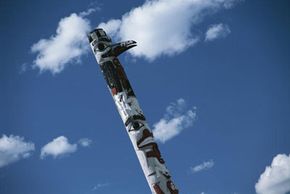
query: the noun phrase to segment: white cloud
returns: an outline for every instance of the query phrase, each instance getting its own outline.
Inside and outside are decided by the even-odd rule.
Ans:
[[[60,156],[67,155],[73,153],[77,151],[77,144],[70,144],[67,138],[63,136],[62,136],[55,138],[55,139],[44,146],[42,147],[41,152],[41,156],[40,154],[41,159],[44,159],[45,157],[50,155],[54,157],[55,158]]]
[[[209,169],[213,167],[214,165],[214,161],[212,160],[208,160],[210,161],[206,161],[201,164],[197,165],[198,166],[191,167],[191,172],[194,173]]]
[[[258,181],[255,186],[256,192],[259,194],[285,194],[289,192],[290,192],[290,153],[288,156],[285,154],[278,154],[273,160],[271,166],[267,166],[265,170],[261,175]]]
[[[87,138],[83,138],[78,141],[78,142],[81,146],[85,147],[89,147],[92,143],[92,140],[91,140]]]
[[[205,41],[210,41],[220,38],[224,38],[230,34],[231,32],[231,31],[228,26],[228,25],[220,23],[221,24],[215,24],[210,26],[207,31],[205,35]]]
[[[32,45],[31,50],[33,53],[37,53],[36,59],[34,61],[34,67],[39,68],[41,72],[44,71],[49,71],[54,74],[59,73],[70,63],[76,62],[80,62],[80,57],[88,51],[89,46],[86,35],[89,30],[91,29],[89,21],[84,17],[93,12],[93,9],[90,9],[86,12],[82,12],[79,14],[73,13],[69,16],[61,19],[59,22],[56,32],[56,34],[47,39],[41,39],[36,43]]]
[[[184,99],[180,98],[181,99],[178,99],[176,103],[172,103],[167,107],[166,112],[166,113],[162,119],[158,122],[153,125],[153,133],[155,138],[159,141],[163,143],[174,137],[180,133],[183,130],[193,125],[194,120],[195,122],[196,116],[196,108],[190,109],[186,111],[186,103]]]
[[[230,9],[238,0],[147,0],[143,5],[132,9],[130,12],[124,14],[121,19],[112,19],[105,23],[101,23],[99,27],[103,28],[110,34],[114,36],[118,39],[126,40],[131,39],[136,40],[139,46],[129,51],[134,57],[144,57],[147,59],[152,60],[161,55],[173,55],[182,52],[191,46],[198,42],[199,38],[197,34],[193,33],[193,27],[202,22],[205,16],[216,12],[222,9]]]
[[[84,147],[88,147],[92,144],[92,140],[91,140],[88,138],[83,138],[79,139],[78,143],[79,144],[75,143],[74,144],[70,143],[66,137],[64,136],[59,136],[48,143],[44,146],[42,147],[41,152],[40,158],[43,159],[47,156],[50,155],[54,158],[56,158],[64,155],[68,155],[77,151],[78,147],[78,144],[81,146]]]
[[[220,10],[232,8],[235,4],[242,0],[147,0],[144,4],[131,10],[123,15],[121,19],[113,19],[99,25],[115,38],[118,40],[125,40],[132,39],[138,41],[138,46],[129,51],[133,57],[144,57],[149,60],[153,60],[162,55],[170,56],[182,52],[199,41],[199,36],[193,28],[204,20],[205,16],[215,13]],[[86,35],[91,28],[90,22],[86,17],[101,8],[97,7],[80,13],[73,13],[69,16],[63,18],[59,21],[56,33],[48,38],[40,40],[31,46],[31,50],[36,56],[33,67],[38,68],[41,72],[45,71],[49,71],[54,74],[59,73],[67,66],[74,63],[79,63],[83,55],[89,51],[89,46]]]
[[[9,164],[17,161],[21,159],[28,158],[35,149],[35,147],[33,143],[29,142],[25,142],[23,137],[22,137],[11,135],[10,136],[2,135],[2,137],[0,139],[0,168]]]

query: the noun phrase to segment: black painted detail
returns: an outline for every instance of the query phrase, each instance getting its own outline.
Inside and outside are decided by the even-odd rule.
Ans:
[[[133,124],[133,128],[136,130],[140,128],[140,124],[138,122],[134,122]]]
[[[119,61],[116,57],[113,61],[107,61],[103,63],[102,62],[101,68],[104,76],[107,82],[107,85],[111,88],[109,89],[116,88],[116,93],[118,93],[125,90],[127,94],[127,96],[135,96],[135,95],[128,79],[124,71],[124,70]],[[100,45],[101,44],[97,45],[100,46]]]
[[[150,174],[147,176],[151,176],[156,174],[156,172],[154,172]]]
[[[113,61],[114,64],[119,78],[122,86],[124,90],[125,89],[127,91],[127,95],[130,96],[135,96],[135,95],[128,79],[122,66],[117,58],[114,58]]]
[[[91,35],[86,36],[88,37],[90,44],[93,40],[93,37],[92,39]]]
[[[135,120],[146,120],[143,114],[138,114],[140,115],[134,115],[128,118],[125,123],[125,127],[126,126],[130,125],[128,124],[134,121]]]
[[[137,121],[133,121],[132,123],[131,121],[131,126],[130,126],[128,131],[130,132],[133,131],[137,131],[141,129],[144,125],[142,122]]]
[[[136,46],[137,46],[135,41],[131,40],[132,41],[127,41],[119,43],[113,45],[112,49],[113,55],[117,57],[118,56],[124,52]]]
[[[98,45],[98,49],[99,51],[103,51],[106,47],[104,43],[99,43]]]
[[[116,71],[114,65],[111,61],[105,61],[101,66],[102,71],[105,78],[107,82],[107,85],[111,88],[109,89],[116,88],[117,91],[116,92],[118,93],[122,91],[123,91],[121,84]]]
[[[88,38],[91,43],[93,40],[102,41],[111,42],[111,39],[106,33],[103,29],[102,29],[99,28],[95,29],[88,34]]]

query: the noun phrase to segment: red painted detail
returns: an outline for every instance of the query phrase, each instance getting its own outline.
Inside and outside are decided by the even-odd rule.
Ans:
[[[141,147],[140,145],[144,140],[150,137],[153,137],[153,133],[151,133],[148,129],[144,129],[142,135],[142,137],[137,141],[137,145],[139,149],[140,148],[147,146],[148,145],[144,145]]]
[[[165,162],[161,156],[161,154],[159,150],[158,145],[156,143],[152,143],[152,147],[151,149],[153,150],[146,152],[146,157],[151,158],[149,157],[154,157],[158,159],[158,161],[162,164],[166,163]]]
[[[117,89],[116,88],[112,88],[111,91],[113,96],[117,94]]]
[[[179,192],[177,188],[175,187],[174,183],[170,180],[168,181],[167,182],[167,188],[169,189],[170,193],[171,194],[178,194]]]
[[[154,184],[153,187],[155,191],[156,194],[164,194],[164,193],[161,189],[158,184]]]

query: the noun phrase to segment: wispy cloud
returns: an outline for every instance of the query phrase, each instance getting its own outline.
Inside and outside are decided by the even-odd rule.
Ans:
[[[99,190],[100,189],[104,187],[107,187],[111,184],[107,183],[99,183],[93,187],[92,190],[93,191]]]
[[[21,159],[28,158],[35,149],[35,147],[33,143],[24,141],[24,138],[19,136],[9,135],[11,136],[2,135],[2,137],[0,139],[0,168],[9,164],[17,161]]]
[[[28,68],[28,64],[27,63],[23,63],[20,67],[19,74],[22,74],[26,72]]]
[[[200,39],[198,34],[194,32],[193,28],[204,20],[205,16],[213,14],[220,10],[232,8],[239,0],[170,0],[172,1],[164,0],[147,0],[143,5],[132,9],[131,11],[124,14],[121,19],[113,19],[99,25],[101,27],[108,31],[111,35],[118,39],[125,39],[123,40],[131,39],[136,40],[139,46],[129,51],[135,57],[144,57],[149,60],[153,60],[161,55],[165,55],[170,56],[184,51],[189,47],[194,45]]]
[[[290,192],[290,153],[288,156],[285,154],[277,154],[279,155],[275,156],[272,162],[271,166],[267,166],[265,170],[261,175],[258,181],[255,186],[256,192],[258,194],[285,194],[289,192]]]
[[[92,140],[91,140],[87,138],[82,138],[77,142],[82,146],[84,147],[88,147],[92,144]]]
[[[85,17],[88,16],[97,11],[100,11],[101,9],[101,8],[97,6],[92,6],[95,8],[90,8],[87,10],[79,13],[79,14],[81,17]]]
[[[190,169],[192,173],[196,173],[204,170],[207,170],[213,167],[215,163],[214,162],[213,160],[208,160],[210,161],[206,161],[198,165],[191,167]]]
[[[76,62],[80,62],[82,55],[88,51],[88,42],[86,36],[87,32],[91,29],[89,20],[84,17],[92,13],[95,9],[90,9],[85,12],[81,12],[80,14],[74,13],[67,17],[63,18],[59,21],[56,33],[49,38],[40,40],[36,43],[32,45],[31,50],[32,52],[37,54],[33,67],[38,68],[41,72],[45,71],[49,71],[54,74],[59,73],[69,64]]]
[[[207,31],[205,35],[205,41],[212,41],[216,39],[223,38],[224,38],[230,34],[231,32],[231,31],[228,25],[220,23],[221,24],[215,24],[210,26]]]
[[[186,103],[184,99],[180,98],[175,102],[171,103],[166,109],[166,112],[163,118],[161,118],[158,122],[153,125],[153,133],[155,138],[159,141],[163,143],[164,143],[169,140],[176,136],[182,131],[187,128],[192,126],[196,118],[196,108],[188,109]]]

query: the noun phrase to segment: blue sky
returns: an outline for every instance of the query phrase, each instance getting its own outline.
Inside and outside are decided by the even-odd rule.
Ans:
[[[285,194],[290,192],[290,102],[290,54],[290,17],[288,1],[236,0],[177,1],[173,0],[168,3],[161,1],[108,1],[71,0],[42,2],[30,0],[25,2],[19,1],[0,1],[1,34],[0,71],[0,194],[61,194],[65,193],[76,194],[125,194],[132,193],[145,194],[150,192],[133,149],[106,85],[97,63],[84,38],[86,30],[100,25],[110,33],[115,41],[129,39],[136,39],[138,47],[120,57],[141,106],[159,142],[161,151],[175,182],[181,193],[202,194]],[[45,39],[45,46],[39,43],[40,39]],[[60,21],[67,25],[62,29]],[[66,34],[72,32],[70,40]],[[71,51],[78,53],[73,56]],[[58,26],[61,32],[56,32]]]

